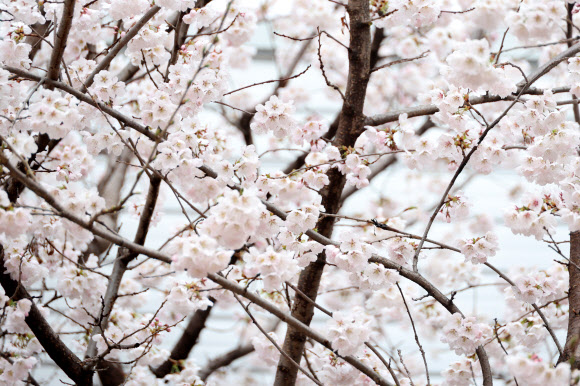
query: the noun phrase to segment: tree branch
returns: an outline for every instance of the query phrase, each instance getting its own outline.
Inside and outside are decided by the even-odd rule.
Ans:
[[[427,385],[430,385],[430,379],[428,366],[424,350],[420,342],[412,316],[408,305],[403,292],[398,282],[396,284],[398,289],[400,293],[412,326],[416,343],[419,349],[424,363],[426,374],[427,381]]]
[[[349,70],[345,98],[338,121],[338,130],[333,145],[337,147],[348,146],[353,146],[364,125],[364,119],[363,110],[367,87],[370,76],[371,42],[370,25],[364,21],[369,19],[369,2],[365,0],[350,0],[347,9],[350,21]],[[316,299],[321,277],[324,269],[326,257],[323,251],[318,255],[317,260],[309,264],[300,274],[297,288],[314,302]],[[340,198],[347,178],[334,168],[327,173],[330,183],[320,191],[322,198],[322,204],[328,213],[335,214],[339,211]],[[301,331],[289,326],[286,333],[283,349],[294,362],[299,363],[304,351],[306,335]],[[274,385],[278,386],[295,385],[298,370],[287,357],[281,357],[277,369]],[[314,311],[314,306],[302,297],[295,297],[291,315],[307,326],[311,323]],[[330,237],[333,231],[335,219],[331,217],[323,217],[316,226],[321,236]]]
[[[386,36],[383,28],[376,28],[371,45],[370,60],[369,68],[374,68],[380,59],[379,52],[382,42],[385,40]],[[289,174],[293,171],[302,167],[308,154],[303,154],[298,157],[284,169],[284,174]],[[335,136],[338,129],[338,125],[340,116],[340,112],[335,118],[328,130],[322,137],[324,140],[331,140]]]
[[[24,321],[32,331],[48,355],[64,372],[67,376],[77,384],[90,386],[92,383],[93,372],[84,368],[84,364],[62,341],[44,317],[22,284],[12,279],[8,273],[0,272],[0,283],[4,289],[7,296],[16,301],[23,299],[30,299],[32,304],[29,312]],[[0,245],[0,257],[3,267],[5,257],[3,245]]]
[[[67,93],[86,103],[101,110],[105,113],[116,119],[124,125],[134,129],[140,133],[146,136],[153,141],[157,141],[157,136],[146,127],[129,118],[116,110],[94,100],[89,96],[61,82],[55,81],[47,78],[44,82]],[[43,78],[23,70],[8,66],[2,66],[3,69],[19,77],[35,81],[39,81]]]
[[[311,328],[307,326],[291,315],[285,313],[261,297],[249,291],[245,288],[237,284],[226,279],[222,276],[218,274],[209,274],[208,278],[224,288],[245,298],[277,317],[291,327],[301,332],[324,346],[334,352],[330,341]],[[370,377],[374,382],[380,385],[391,385],[385,380],[372,369],[367,366],[354,357],[350,356],[341,356],[335,353],[337,355],[366,375]]]
[[[51,80],[58,80],[60,72],[60,67],[66,46],[69,33],[72,25],[72,21],[74,14],[75,0],[65,0],[59,27],[56,35],[54,47],[51,56],[48,67],[47,77]]]
[[[201,331],[205,328],[205,324],[214,306],[210,306],[203,310],[198,310],[193,314],[180,338],[174,347],[169,358],[157,368],[152,370],[156,377],[161,378],[170,373],[174,364],[182,360],[185,360],[197,342]]]
[[[319,386],[324,386],[318,381],[296,362],[292,360],[288,354],[284,352],[282,348],[278,344],[258,322],[249,310],[249,306],[253,303],[248,303],[248,305],[244,305],[237,295],[234,293],[233,295],[234,297],[242,307],[251,319],[253,323],[259,330],[272,344],[279,351],[281,355],[285,357],[299,370],[312,381]]]
[[[566,342],[563,353],[559,357],[558,362],[569,362],[573,369],[580,369],[580,354],[579,350],[580,336],[580,270],[578,266],[580,263],[580,232],[570,232],[570,260],[573,264],[568,265],[569,275],[569,288],[568,292],[569,308],[569,316]]]
[[[248,345],[241,346],[226,353],[220,356],[209,361],[205,368],[199,372],[199,376],[204,383],[210,375],[217,370],[221,368],[229,365],[236,360],[249,354],[255,351],[254,345],[250,344],[246,344]]]
[[[123,276],[127,269],[128,264],[140,254],[132,250],[128,253],[122,248],[120,248],[111,273],[103,302],[103,306],[92,333],[88,346],[86,356],[88,358],[94,358],[97,354],[96,340],[91,339],[98,334],[102,334],[107,329],[109,318],[116,300]],[[159,194],[161,179],[156,176],[151,176],[150,185],[145,204],[140,219],[137,231],[133,243],[143,246],[149,230],[155,207]]]
[[[84,93],[92,85],[94,78],[100,71],[107,69],[111,62],[118,54],[140,30],[161,8],[159,6],[155,5],[148,10],[137,22],[134,26],[129,29],[121,39],[117,42],[103,59],[96,67],[86,80],[80,92]]]

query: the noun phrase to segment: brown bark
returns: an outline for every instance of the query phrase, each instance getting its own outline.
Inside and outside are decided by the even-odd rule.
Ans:
[[[47,78],[54,80],[58,80],[60,72],[60,68],[69,33],[72,25],[72,21],[74,14],[75,0],[65,0],[62,16],[59,21],[59,26],[56,35],[56,39],[48,67]]]
[[[580,231],[570,233],[570,248],[569,281],[569,289],[568,293],[569,305],[569,317],[566,341],[563,354],[560,357],[558,362],[569,362],[574,369],[580,369],[579,351],[580,333],[580,269],[577,268],[580,264]]]
[[[198,310],[194,313],[182,335],[174,347],[168,360],[167,360],[156,369],[152,370],[156,377],[161,378],[170,373],[174,364],[188,357],[190,352],[197,342],[200,335],[210,314],[213,307],[211,306],[204,310]]]
[[[574,31],[573,16],[573,11],[575,4],[570,2],[567,6],[567,18],[566,39],[568,40],[567,44],[568,48],[572,47],[573,43],[572,39]],[[575,121],[580,125],[580,108],[577,102],[572,105]],[[576,101],[577,97],[572,93],[572,100]]]
[[[37,23],[31,26],[32,31],[33,29],[34,35],[32,36],[28,36],[25,40],[25,42],[31,45],[31,50],[29,54],[29,58],[33,61],[37,53],[40,49],[44,38],[46,38],[50,29],[52,23],[51,21],[47,21],[43,23]]]
[[[4,288],[6,295],[15,301],[26,299],[30,299],[32,303],[31,308],[25,319],[26,323],[40,343],[48,355],[63,371],[67,376],[77,384],[89,386],[93,384],[92,379],[93,372],[84,368],[83,363],[62,341],[44,317],[22,284],[12,279],[8,273],[5,273],[3,268],[0,273],[0,285]],[[0,245],[0,261],[4,267],[4,250],[2,245]]]
[[[205,368],[200,371],[199,375],[201,379],[205,382],[210,375],[217,370],[221,368],[229,365],[236,360],[247,355],[251,353],[255,350],[252,344],[246,344],[248,345],[241,346],[228,352],[223,355],[213,359],[209,361]]]
[[[337,133],[333,145],[339,148],[353,146],[364,125],[363,109],[370,72],[371,44],[370,24],[366,22],[369,18],[369,0],[350,0],[347,7],[350,21],[349,70],[345,100],[340,114]],[[307,266],[302,272],[299,278],[298,287],[304,294],[314,301],[316,299],[326,259],[325,254],[321,253],[316,261]],[[340,199],[346,179],[337,169],[333,168],[328,173],[330,183],[320,192],[326,213],[337,213],[340,206]],[[304,348],[306,337],[304,333],[289,326],[284,341],[283,350],[295,363],[300,363]],[[288,358],[281,356],[278,366],[274,385],[295,385],[298,370]],[[314,305],[301,297],[295,297],[291,315],[306,325],[310,325],[314,311]],[[323,217],[316,226],[320,234],[327,237],[331,236],[334,227],[335,217]]]
[[[380,59],[379,52],[380,47],[386,36],[384,33],[384,29],[380,28],[376,28],[371,45],[370,59],[370,63],[369,68],[374,68]],[[284,169],[284,173],[287,174],[291,173],[292,171],[300,168],[304,166],[305,161],[307,154],[301,154],[290,164]],[[336,134],[339,124],[340,112],[334,120],[327,131],[322,138],[329,140],[332,140]]]
[[[139,255],[137,252],[129,252],[124,255],[125,249],[120,247],[109,281],[103,302],[103,306],[98,324],[94,327],[92,335],[105,331],[108,325],[109,318],[114,306],[123,276],[127,269],[129,263]],[[150,184],[148,193],[134,241],[136,243],[140,245],[144,245],[149,229],[159,194],[161,179],[156,176],[152,176],[150,180]],[[109,363],[105,360],[99,360],[96,367],[103,369],[98,371],[99,377],[103,385],[108,386],[115,386],[123,384],[126,377],[122,368],[118,363]],[[96,355],[96,346],[93,340],[91,340],[88,347],[86,357],[90,358]]]

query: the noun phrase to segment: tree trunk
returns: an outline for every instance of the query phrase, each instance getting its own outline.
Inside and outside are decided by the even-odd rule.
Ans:
[[[569,289],[568,293],[569,305],[569,317],[566,341],[563,354],[560,358],[558,362],[569,362],[574,369],[580,369],[579,353],[580,325],[580,269],[578,268],[580,265],[580,231],[570,233],[570,245],[569,284]]]
[[[349,71],[345,100],[339,118],[338,130],[333,145],[339,148],[353,146],[357,138],[363,130],[364,120],[363,110],[367,87],[370,76],[371,44],[369,5],[368,0],[350,0],[347,7],[350,22]],[[299,277],[298,288],[312,300],[316,300],[321,277],[326,263],[326,258],[324,252],[318,256],[317,260],[306,267]],[[328,173],[330,184],[321,190],[322,202],[326,213],[336,214],[340,207],[340,200],[346,179],[337,169],[333,168]],[[289,326],[284,340],[283,349],[296,363],[300,363],[304,348],[306,337],[303,333]],[[295,385],[298,370],[287,357],[281,356],[278,366],[274,384],[278,386]],[[306,325],[310,325],[314,311],[313,304],[296,295],[292,309],[292,315]],[[330,238],[334,226],[335,218],[329,217],[324,217],[317,223],[317,228],[320,234]]]

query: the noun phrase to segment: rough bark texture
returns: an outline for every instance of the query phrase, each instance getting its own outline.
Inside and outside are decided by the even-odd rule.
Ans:
[[[48,355],[65,374],[78,385],[84,385],[88,386],[92,385],[92,378],[93,372],[84,368],[81,360],[63,343],[47,321],[42,315],[40,311],[23,285],[12,279],[8,273],[5,273],[3,268],[0,273],[0,284],[4,289],[6,295],[15,301],[23,299],[31,299],[32,304],[29,312],[25,319],[26,323],[45,350]],[[0,244],[0,261],[4,267],[4,249]]]
[[[199,373],[200,378],[205,382],[210,375],[217,370],[221,368],[229,365],[236,360],[247,355],[251,353],[255,350],[252,344],[247,344],[247,345],[236,348],[219,357],[213,359],[208,362],[205,369],[201,370]]]
[[[209,307],[204,310],[198,310],[194,313],[182,335],[174,347],[168,360],[167,360],[156,369],[152,371],[158,378],[162,378],[166,375],[170,373],[175,363],[179,361],[187,359],[192,349],[197,342],[201,332],[205,328],[205,324],[211,312],[212,307]]]
[[[580,331],[580,270],[577,268],[580,264],[580,231],[570,233],[570,245],[569,284],[569,290],[568,294],[569,306],[569,317],[566,342],[564,349],[563,355],[559,358],[559,362],[569,362],[574,369],[580,369],[579,351]]]
[[[370,56],[370,63],[369,65],[370,69],[374,68],[377,64],[380,59],[379,52],[380,47],[383,41],[386,37],[382,28],[377,28],[375,31],[372,42]],[[301,154],[290,164],[284,169],[284,173],[287,174],[291,173],[293,170],[298,169],[304,166],[305,161],[307,154]],[[332,140],[336,134],[339,126],[340,112],[335,119],[329,127],[329,129],[323,136],[324,139]]]
[[[107,329],[109,318],[114,306],[116,300],[123,276],[127,269],[129,263],[139,255],[135,252],[130,252],[124,255],[125,249],[120,248],[111,273],[103,302],[103,306],[98,324],[94,327],[92,335],[100,334]],[[140,245],[144,245],[149,229],[159,194],[161,179],[156,176],[152,176],[150,180],[150,184],[146,202],[141,215],[134,242]],[[105,360],[99,360],[97,364],[97,368],[103,368],[98,373],[103,385],[108,386],[115,386],[123,384],[126,378],[122,367],[115,363],[109,363]],[[92,339],[88,346],[86,357],[91,358],[96,355],[96,345]]]
[[[349,70],[345,100],[339,118],[338,130],[333,144],[339,148],[353,146],[358,135],[362,132],[364,120],[363,109],[370,72],[371,43],[370,24],[364,22],[369,19],[369,0],[350,0],[347,9],[350,21]],[[325,266],[325,256],[322,252],[316,261],[307,266],[299,277],[298,288],[312,300],[316,300],[321,277]],[[330,183],[321,191],[322,203],[327,213],[338,213],[340,199],[345,183],[345,177],[337,169],[333,168],[328,173]],[[283,349],[296,363],[300,363],[306,339],[305,334],[289,326],[284,341]],[[298,370],[287,358],[281,356],[278,366],[274,385],[295,385]],[[306,325],[310,325],[314,311],[314,305],[301,297],[295,297],[291,315]],[[319,233],[327,237],[331,236],[336,218],[325,217],[318,222],[317,226]]]
[[[29,54],[29,58],[33,61],[37,53],[40,49],[44,38],[46,38],[50,29],[52,22],[51,21],[47,21],[43,23],[37,23],[31,26],[34,34],[32,34],[25,39],[25,42],[31,45],[31,50]]]
[[[107,172],[100,181],[97,187],[100,196],[105,199],[105,204],[107,208],[112,208],[119,205],[122,189],[124,185],[129,163],[133,154],[127,147],[119,158],[113,157],[108,159]],[[110,247],[111,243],[101,237],[95,236],[93,240],[89,245],[81,257],[83,263],[87,261],[88,257],[92,254],[99,256],[103,253]],[[117,220],[119,212],[115,212],[100,216],[99,220],[107,225],[111,229],[117,229]]]
[[[72,25],[72,21],[74,14],[75,0],[65,0],[62,14],[60,20],[58,20],[59,24],[53,49],[48,67],[47,78],[54,80],[58,80],[60,71],[60,67],[66,46],[69,33]]]

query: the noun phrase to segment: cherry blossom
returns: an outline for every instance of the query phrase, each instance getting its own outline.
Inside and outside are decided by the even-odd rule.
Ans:
[[[332,318],[327,324],[327,328],[329,332],[329,339],[331,339],[333,348],[337,350],[340,355],[354,355],[361,347],[361,346],[369,337],[370,332],[367,327],[370,322],[365,320],[363,315],[357,315],[356,320],[353,314],[347,314],[340,312],[335,312]]]
[[[5,0],[0,1],[0,160],[0,383],[15,384],[56,382],[88,385],[95,382],[133,385],[261,383],[352,385],[391,384],[410,385],[515,382],[522,384],[579,384],[578,361],[574,355],[580,256],[580,112],[580,45],[576,36],[580,3],[572,0],[348,0],[338,1],[160,0],[53,1]]]
[[[256,111],[255,122],[253,122],[251,128],[258,134],[272,131],[277,138],[281,138],[287,136],[289,132],[293,131],[297,125],[294,119],[291,115],[295,110],[292,102],[285,102],[281,100],[276,96],[272,96],[265,104],[256,106]]]
[[[442,342],[448,343],[451,349],[455,351],[459,355],[463,354],[469,356],[473,354],[478,347],[491,337],[492,330],[487,324],[477,323],[475,317],[467,317],[465,318],[456,313],[449,317],[449,320],[443,328],[443,335],[441,338]]]
[[[556,384],[561,383],[568,383],[570,378],[570,368],[568,364],[564,363],[559,364],[556,368],[554,368],[534,354],[531,358],[519,357],[515,356],[507,358],[507,363],[510,373],[526,384],[533,385],[542,385],[548,383]]]
[[[497,236],[493,232],[488,232],[485,236],[466,240],[460,240],[459,244],[461,251],[465,256],[466,260],[475,263],[483,263],[487,261],[487,257],[495,256],[499,245]]]

